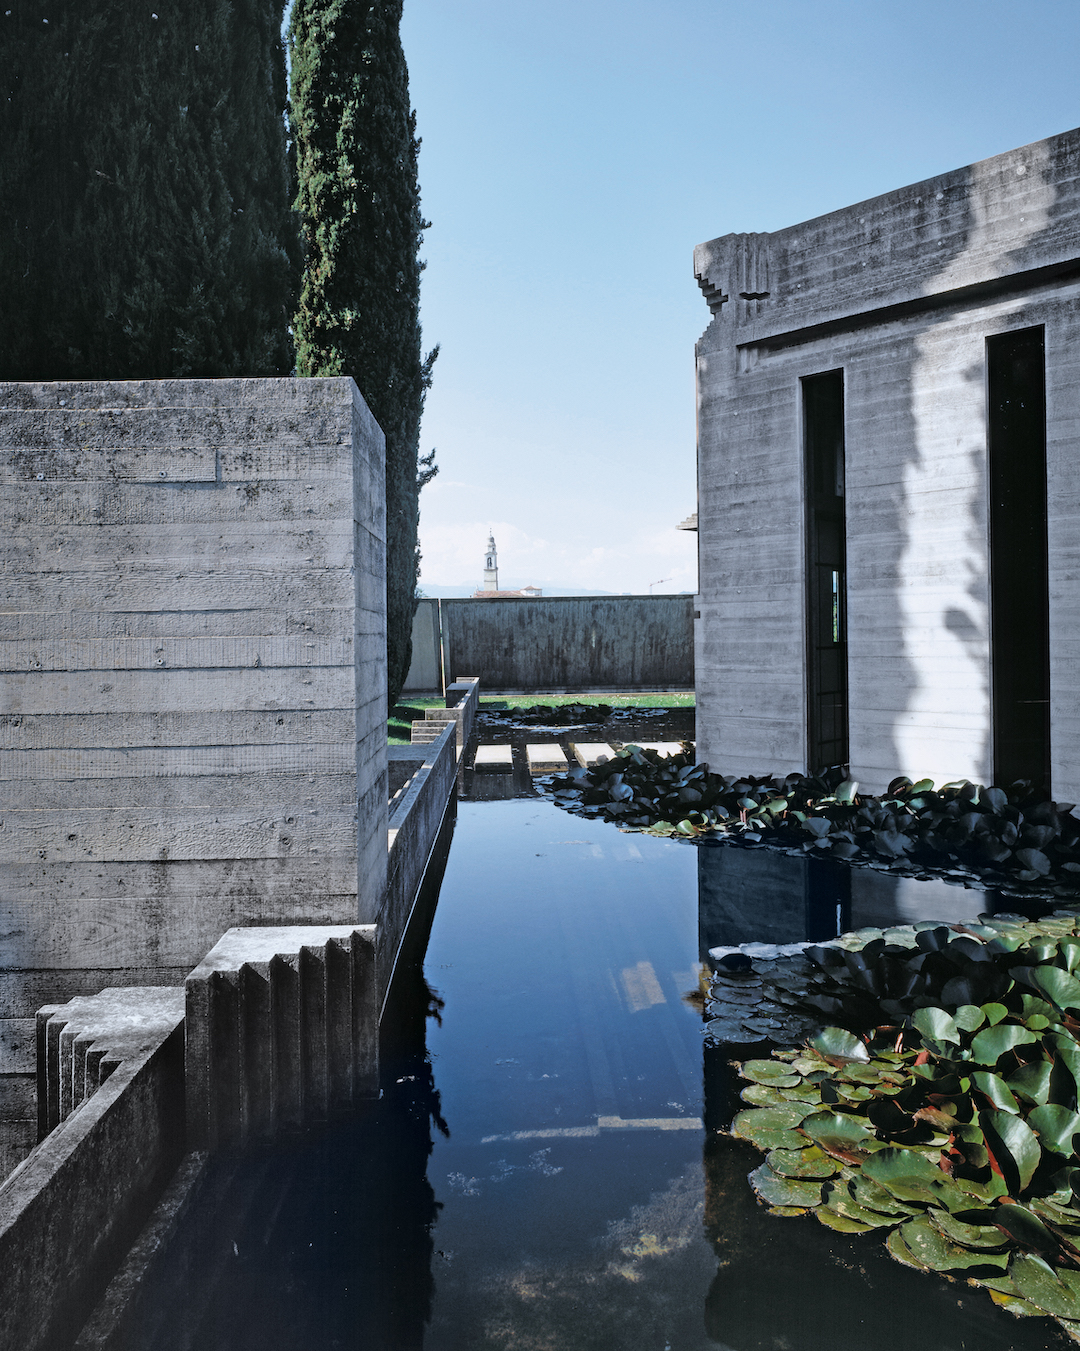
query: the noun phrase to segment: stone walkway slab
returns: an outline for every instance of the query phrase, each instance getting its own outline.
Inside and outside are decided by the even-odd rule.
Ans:
[[[488,772],[499,770],[511,771],[513,767],[513,754],[511,745],[482,745],[477,748],[475,755],[474,764],[476,769]]]
[[[566,769],[567,764],[566,754],[559,743],[529,743],[526,748],[530,771],[534,772],[543,772]]]
[[[612,758],[616,753],[613,747],[607,743],[592,743],[576,742],[571,744],[570,749],[581,766],[588,767]]]

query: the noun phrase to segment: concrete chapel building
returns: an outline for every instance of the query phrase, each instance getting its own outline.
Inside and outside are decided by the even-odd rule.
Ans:
[[[696,627],[698,754],[719,772],[783,773],[844,763],[868,790],[880,790],[894,777],[1045,782],[1059,801],[1080,796],[1080,136],[1077,129],[771,234],[730,234],[697,247],[694,268],[713,317],[697,347],[700,594]]]

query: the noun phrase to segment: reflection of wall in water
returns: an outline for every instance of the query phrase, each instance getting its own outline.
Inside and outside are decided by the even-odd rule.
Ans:
[[[806,855],[794,856],[766,848],[753,850],[716,844],[698,845],[699,917],[700,959],[707,960],[709,948],[750,942],[781,943],[824,940],[844,931],[871,926],[888,927],[931,918],[946,923],[975,919],[980,912],[1000,908],[989,893],[951,885],[939,878],[923,880]]]
[[[710,946],[732,946],[746,942],[786,943],[830,938],[848,928],[850,870],[832,860],[788,855],[768,847],[755,850],[704,843],[698,847],[699,911],[699,940],[702,960],[706,960]]]

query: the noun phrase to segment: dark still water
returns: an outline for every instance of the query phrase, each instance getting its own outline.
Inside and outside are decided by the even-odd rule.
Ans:
[[[1049,1319],[1015,1320],[979,1292],[900,1267],[872,1236],[838,1236],[808,1217],[780,1220],[758,1206],[745,1177],[762,1156],[719,1132],[733,1115],[736,1092],[725,1047],[703,1051],[699,1009],[683,997],[698,987],[699,855],[694,847],[576,818],[534,798],[462,802],[425,960],[404,971],[396,995],[399,1038],[384,1049],[385,1097],[356,1120],[311,1134],[280,1149],[216,1163],[208,1170],[143,1290],[122,1346],[140,1351],[766,1351],[1034,1351],[1068,1344]],[[725,926],[742,882],[720,894],[714,868],[701,893]],[[724,869],[761,868],[750,852],[729,850]]]

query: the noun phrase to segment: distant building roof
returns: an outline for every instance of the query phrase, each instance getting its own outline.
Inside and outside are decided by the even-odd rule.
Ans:
[[[517,590],[479,590],[474,593],[473,598],[481,599],[498,598],[535,598],[543,596],[542,589],[530,586]]]
[[[680,522],[677,528],[681,530],[692,531],[697,531],[698,527],[697,513],[695,512]]]

